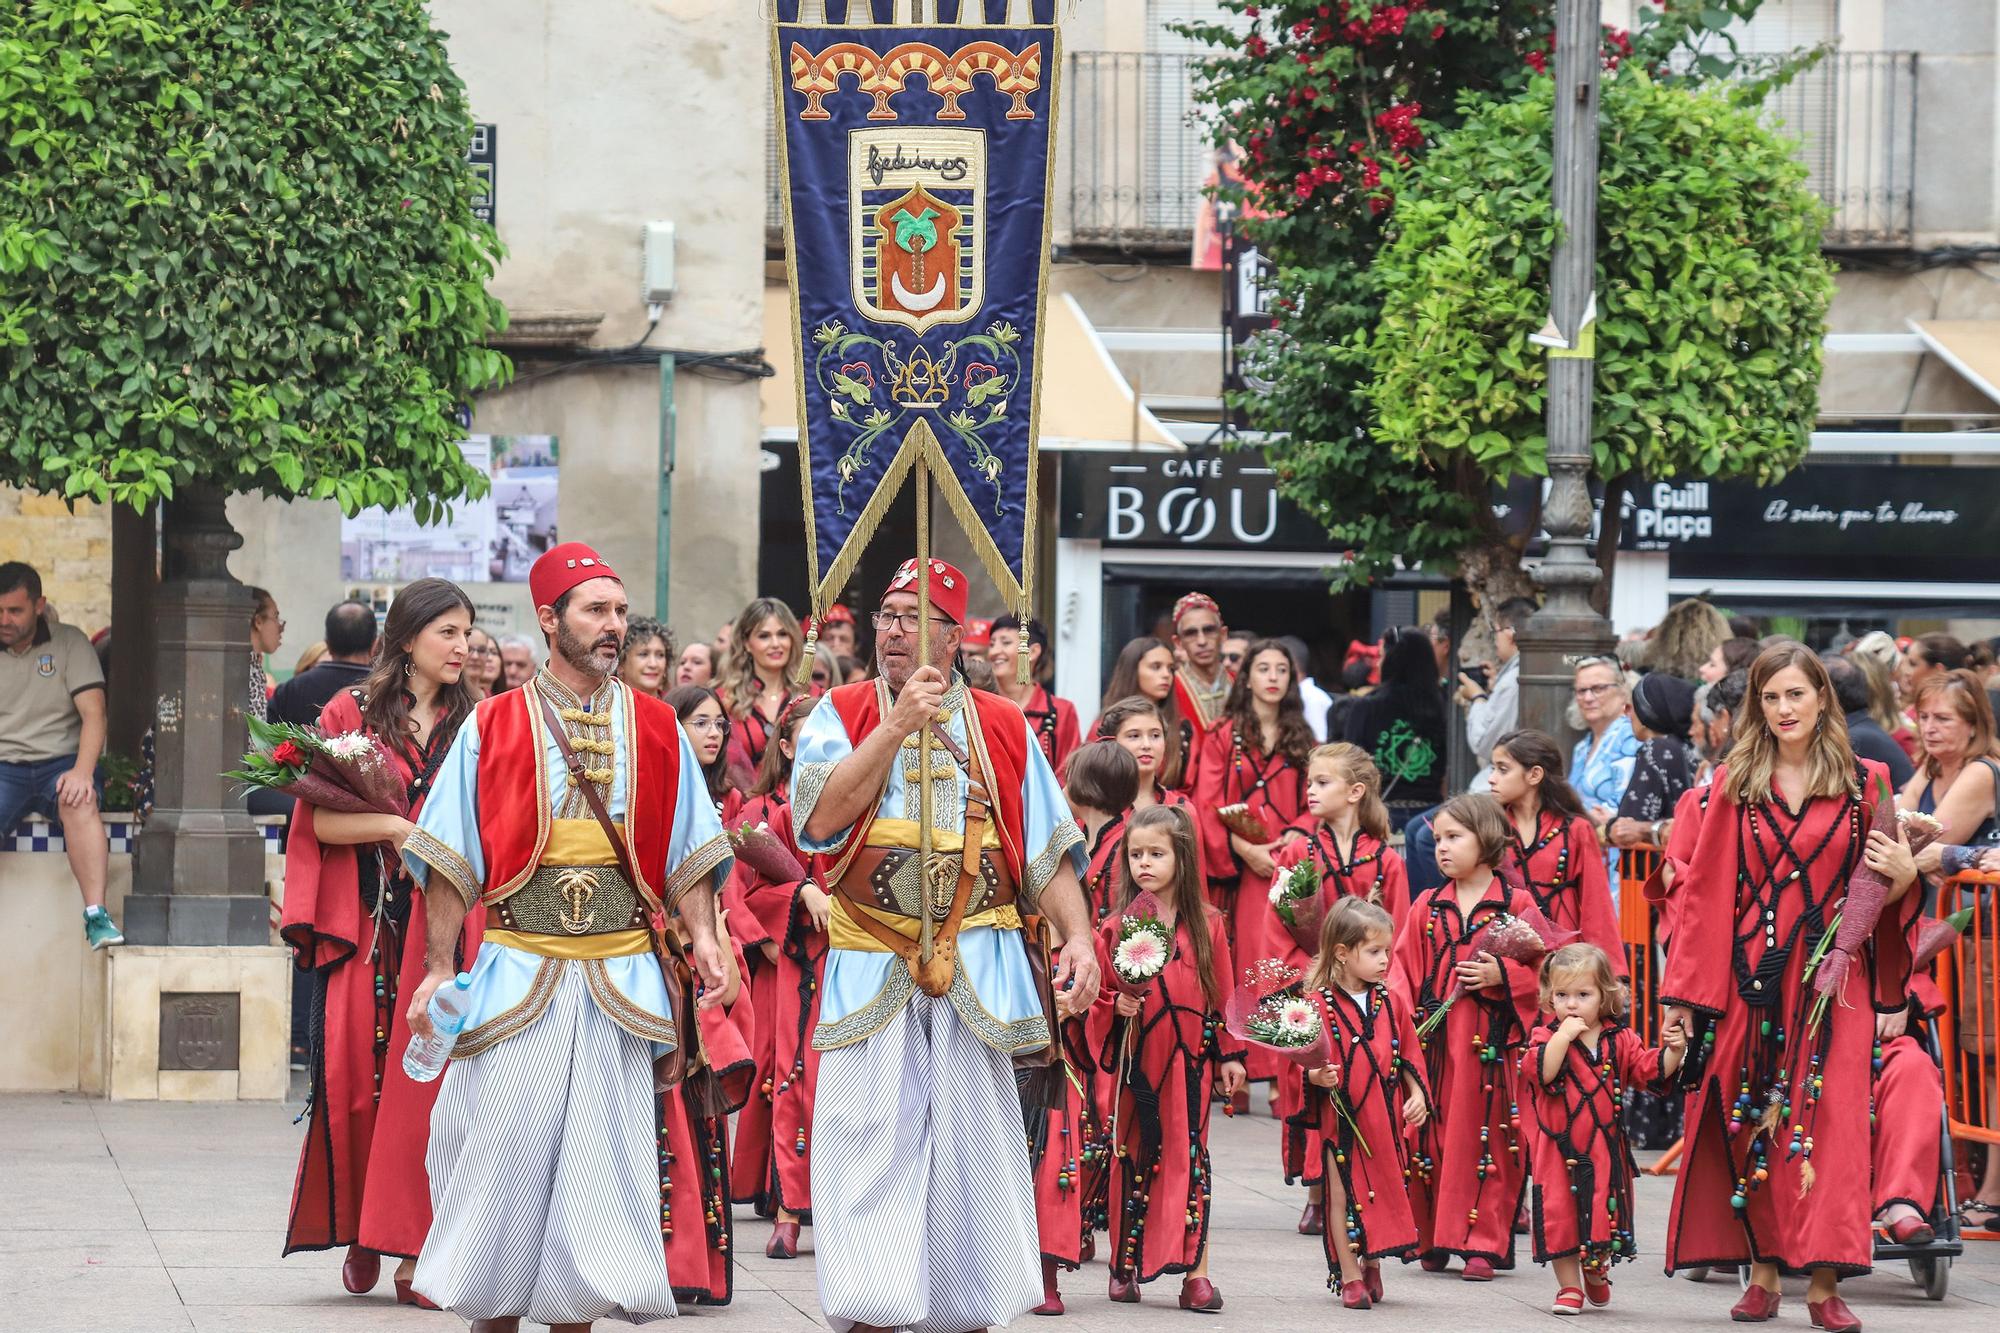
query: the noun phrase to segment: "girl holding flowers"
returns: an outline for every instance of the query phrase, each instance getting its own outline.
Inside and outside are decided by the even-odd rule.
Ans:
[[[1330,1285],[1346,1308],[1367,1309],[1384,1298],[1380,1259],[1414,1252],[1419,1239],[1405,1183],[1409,1152],[1403,1127],[1421,1128],[1429,1116],[1428,1098],[1416,1058],[1418,1045],[1409,1013],[1387,987],[1394,925],[1390,912],[1364,896],[1343,896],[1324,917],[1317,958],[1305,980],[1306,995],[1317,1007],[1331,1040],[1332,1059],[1306,1076],[1312,1086],[1299,1119],[1311,1125],[1320,1153],[1328,1222],[1323,1230]]]
[[[1154,904],[1169,941],[1168,956],[1141,996],[1107,984],[1089,1018],[1091,1047],[1101,1068],[1113,1079],[1114,1157],[1110,1190],[1111,1300],[1138,1302],[1137,1285],[1169,1273],[1184,1274],[1179,1303],[1183,1309],[1210,1311],[1222,1308],[1222,1298],[1206,1275],[1212,1181],[1207,1143],[1211,1088],[1233,1096],[1247,1080],[1241,1049],[1225,1032],[1221,1015],[1224,983],[1233,973],[1223,915],[1207,903],[1199,867],[1193,821],[1178,809],[1154,805],[1133,815],[1125,837],[1125,872],[1119,895],[1120,915],[1144,892],[1141,907]],[[1123,932],[1116,913],[1098,928],[1106,975],[1141,975],[1152,962],[1135,955],[1161,949],[1160,937],[1147,931]]]
[[[1389,820],[1381,798],[1381,776],[1369,754],[1352,744],[1336,743],[1316,747],[1307,762],[1306,813],[1291,824],[1273,859],[1279,873],[1272,892],[1301,874],[1315,878],[1320,909],[1329,911],[1351,897],[1385,909],[1398,929],[1408,912],[1408,881],[1402,858],[1388,846]],[[1282,1142],[1286,1180],[1305,1180],[1309,1197],[1298,1227],[1301,1234],[1320,1234],[1323,1229],[1321,1153],[1317,1117],[1308,1106],[1303,1072],[1289,1062],[1278,1071],[1279,1114],[1286,1127]],[[1287,928],[1273,903],[1267,933],[1282,960],[1304,970],[1313,959],[1294,929]]]
[[[1539,1009],[1550,1017],[1536,1029],[1521,1060],[1522,1085],[1537,1131],[1532,1140],[1535,1260],[1555,1267],[1559,1288],[1551,1312],[1571,1316],[1581,1314],[1586,1297],[1596,1307],[1610,1304],[1610,1265],[1636,1256],[1632,1156],[1623,1128],[1624,1095],[1629,1088],[1661,1085],[1680,1068],[1687,1040],[1679,1029],[1666,1035],[1664,1048],[1649,1049],[1627,1025],[1631,995],[1602,948],[1577,942],[1551,952],[1541,967]]]
[[[1417,898],[1395,946],[1390,985],[1394,996],[1416,1019],[1433,1114],[1411,1175],[1411,1198],[1424,1270],[1441,1273],[1453,1255],[1464,1259],[1464,1280],[1485,1281],[1514,1264],[1514,1223],[1526,1176],[1510,1054],[1534,1028],[1539,983],[1535,968],[1502,958],[1484,948],[1488,926],[1537,912],[1526,891],[1510,887],[1495,873],[1510,844],[1510,831],[1498,800],[1484,793],[1458,796],[1441,807],[1433,821],[1438,865],[1447,881]]]
[[[1606,857],[1581,800],[1564,775],[1561,752],[1555,741],[1542,731],[1526,729],[1510,732],[1495,743],[1491,758],[1491,793],[1506,810],[1511,835],[1506,856],[1549,923],[1558,929],[1578,932],[1584,942],[1597,946],[1614,960],[1623,960],[1623,947],[1608,881]]]

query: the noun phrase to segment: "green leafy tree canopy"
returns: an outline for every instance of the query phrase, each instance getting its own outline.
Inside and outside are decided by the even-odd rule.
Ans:
[[[1803,460],[1815,415],[1825,317],[1835,284],[1820,243],[1828,212],[1807,186],[1807,169],[1743,96],[1728,85],[1665,84],[1629,67],[1603,86],[1597,254],[1593,472],[1602,477],[1745,476],[1767,484]],[[1474,107],[1395,183],[1398,199],[1388,239],[1372,270],[1383,304],[1369,344],[1374,437],[1400,461],[1437,475],[1454,475],[1461,459],[1492,483],[1546,472],[1546,353],[1528,340],[1548,319],[1549,268],[1558,230],[1551,203],[1553,81],[1538,77],[1522,96]]]
[[[338,501],[343,509],[414,504],[424,522],[482,483],[458,450],[458,408],[511,370],[483,341],[505,316],[485,287],[501,252],[493,230],[470,215],[477,184],[464,158],[471,127],[463,89],[420,0],[30,0],[0,9],[0,422],[0,479],[34,489],[143,507],[192,483]]]

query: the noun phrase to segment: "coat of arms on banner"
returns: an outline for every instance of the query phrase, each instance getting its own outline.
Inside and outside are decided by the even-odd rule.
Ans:
[[[850,274],[857,310],[869,319],[906,326],[920,334],[935,326],[973,319],[984,303],[985,137],[980,131],[933,127],[861,129],[849,135]]]

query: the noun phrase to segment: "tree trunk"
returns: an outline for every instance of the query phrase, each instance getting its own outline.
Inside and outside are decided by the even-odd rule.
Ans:
[[[1497,532],[1457,553],[1461,578],[1477,598],[1482,609],[1489,609],[1510,598],[1517,597],[1535,598],[1536,586],[1522,566],[1521,553],[1512,543]]]

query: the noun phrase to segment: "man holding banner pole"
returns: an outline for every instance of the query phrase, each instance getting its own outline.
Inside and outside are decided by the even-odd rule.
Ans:
[[[822,1309],[835,1330],[912,1328],[957,1333],[1008,1323],[1042,1299],[1037,1228],[1015,1065],[1047,1060],[1056,1015],[1081,1012],[1095,1000],[1100,972],[1079,880],[1083,842],[1052,771],[1018,707],[998,695],[970,690],[953,669],[967,604],[965,575],[931,559],[923,588],[914,559],[899,570],[874,617],[880,679],[837,688],[825,697],[800,732],[791,806],[799,846],[814,853],[814,876],[834,897],[815,1048],[822,1052],[815,1098],[812,1179]],[[1032,935],[1040,916],[1052,922],[1064,942],[1051,968]]]

